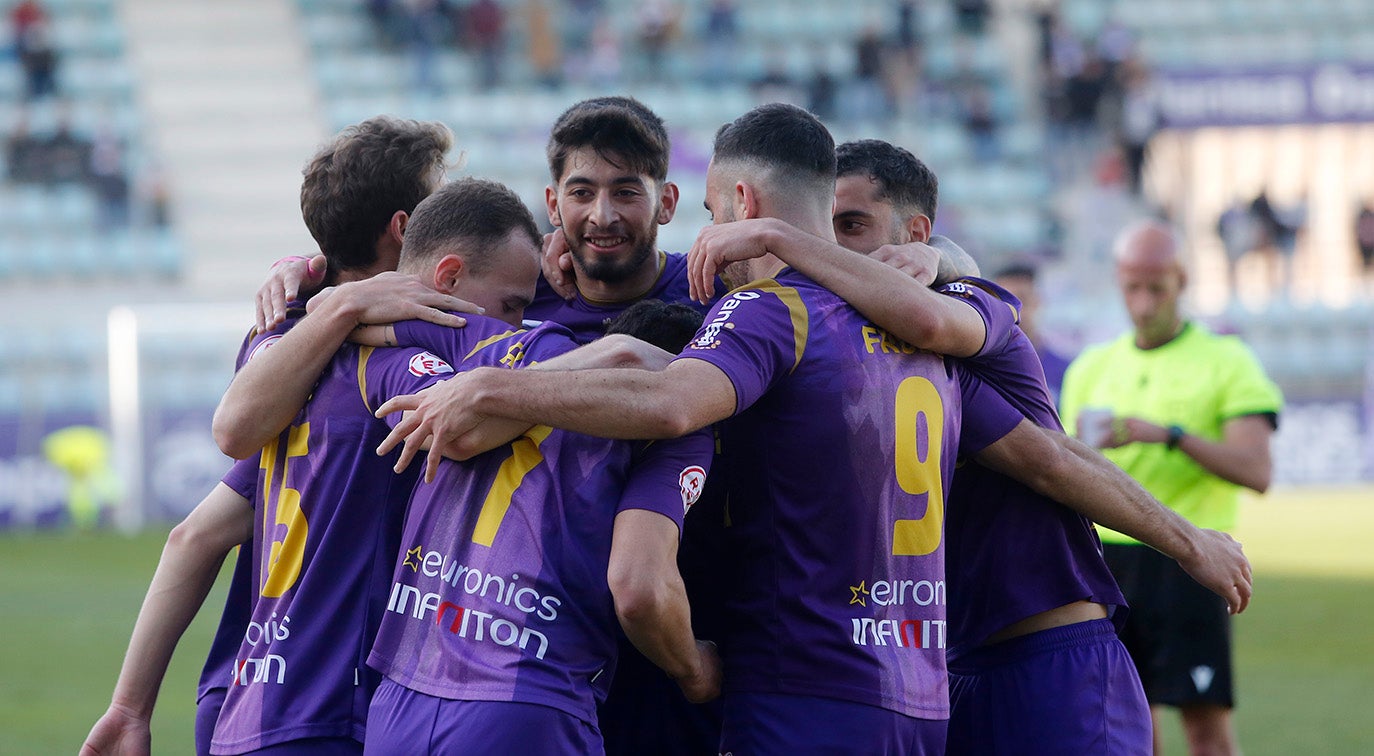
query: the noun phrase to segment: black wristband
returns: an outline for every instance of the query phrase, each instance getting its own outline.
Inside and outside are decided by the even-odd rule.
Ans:
[[[1176,449],[1185,435],[1183,428],[1177,425],[1172,425],[1167,428],[1168,434],[1166,444],[1166,448],[1171,450]]]

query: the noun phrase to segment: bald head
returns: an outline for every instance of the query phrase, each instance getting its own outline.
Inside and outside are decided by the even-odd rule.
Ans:
[[[1145,220],[1133,224],[1124,229],[1116,239],[1113,252],[1117,266],[1172,268],[1181,268],[1176,239],[1172,229],[1164,223],[1154,220]]]
[[[1180,298],[1186,283],[1186,277],[1179,255],[1177,241],[1171,229],[1159,221],[1144,221],[1128,227],[1118,236],[1114,250],[1117,279],[1128,312],[1136,329],[1136,343],[1143,348],[1152,348],[1166,343],[1176,335],[1181,327]]]

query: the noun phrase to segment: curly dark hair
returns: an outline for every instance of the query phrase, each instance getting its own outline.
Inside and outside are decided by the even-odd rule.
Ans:
[[[634,97],[608,96],[584,100],[572,106],[557,119],[552,129],[546,150],[552,180],[556,184],[562,179],[569,155],[576,150],[589,147],[600,157],[616,167],[646,175],[658,182],[666,181],[671,151],[670,140],[661,118]]]
[[[938,194],[938,181],[934,173],[927,165],[908,150],[881,140],[865,139],[842,143],[837,149],[837,175],[844,176],[859,174],[868,176],[879,184],[880,190],[879,196],[907,213],[925,215],[933,221],[937,210]]]
[[[376,263],[376,244],[396,211],[412,212],[421,201],[438,187],[445,165],[445,155],[453,146],[452,132],[443,124],[377,116],[346,128],[325,144],[305,166],[300,198],[305,224],[328,260],[330,283],[343,271],[367,268]]]

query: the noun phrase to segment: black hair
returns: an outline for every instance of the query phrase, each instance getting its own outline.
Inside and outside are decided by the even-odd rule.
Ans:
[[[626,309],[607,326],[606,334],[628,334],[674,354],[681,352],[700,328],[704,318],[703,314],[689,306],[679,303],[668,304],[658,300],[643,300]]]
[[[910,213],[918,213],[934,220],[938,202],[938,181],[934,173],[927,165],[908,150],[881,140],[867,139],[843,143],[837,149],[837,176],[866,175],[879,184],[879,197]]]

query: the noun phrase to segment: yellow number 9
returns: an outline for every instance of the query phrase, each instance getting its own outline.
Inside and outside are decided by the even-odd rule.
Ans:
[[[943,523],[942,455],[943,409],[941,396],[932,382],[924,377],[908,377],[898,386],[895,403],[895,467],[897,482],[904,492],[914,495],[927,494],[926,513],[920,519],[899,519],[894,522],[892,554],[899,556],[921,556],[933,553],[940,546]],[[924,457],[920,455],[922,435],[926,440]]]

